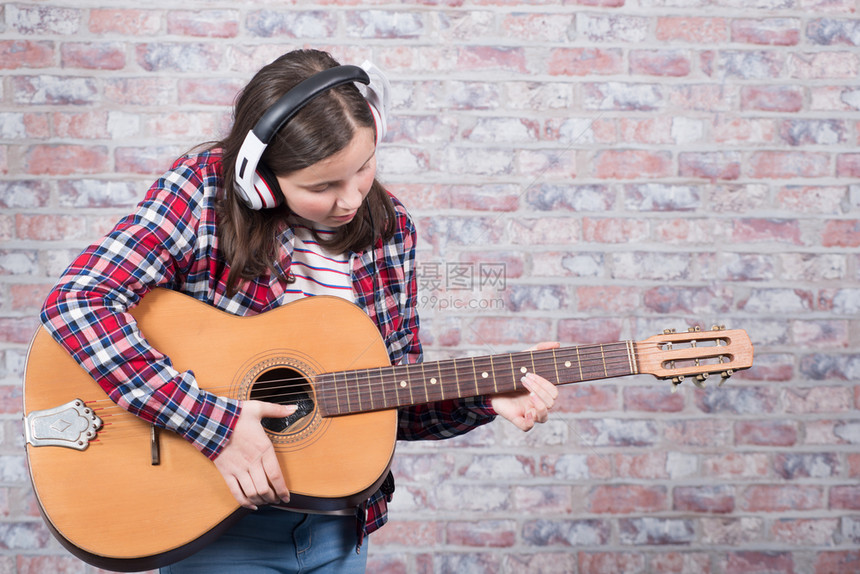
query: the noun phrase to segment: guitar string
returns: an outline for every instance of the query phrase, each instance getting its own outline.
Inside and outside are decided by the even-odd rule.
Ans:
[[[139,419],[114,403],[110,399],[106,398],[88,402],[97,412],[102,413],[100,416],[119,416],[121,421],[124,415],[128,415],[133,422]],[[581,358],[586,347],[568,347],[561,349],[556,349],[548,351],[536,351],[542,354],[534,359],[535,366],[546,367],[548,362],[553,367],[558,364],[557,358],[548,356],[551,354],[559,354],[563,352],[575,352],[578,348]],[[374,382],[370,377],[373,371],[381,369],[387,369],[390,367],[376,367],[378,368],[361,369],[350,371],[341,371],[345,373],[364,373],[366,378],[365,382],[359,378],[351,382],[360,386],[366,386],[370,389],[379,390],[374,387],[382,386],[385,394],[384,388],[388,383],[378,381]],[[625,347],[625,352],[620,354],[616,353],[607,353],[604,347],[603,354],[607,368],[611,366],[615,367],[628,363],[629,357]],[[307,392],[303,390],[290,393],[276,393],[258,397],[263,400],[276,398],[285,402],[289,402],[293,397],[306,396]],[[662,353],[662,349],[657,348],[661,345],[654,343],[643,343],[637,343],[637,350],[640,356],[646,356],[655,354],[655,352]],[[471,359],[478,361],[482,360],[491,362],[504,355],[496,355],[498,356],[466,358],[438,362],[435,364],[453,364],[458,361],[462,362],[465,361],[471,363]],[[277,380],[277,379],[263,382],[267,384],[289,382],[307,382],[306,377],[294,377]],[[325,400],[330,397],[334,391],[327,394],[319,389],[315,395],[318,400]],[[437,373],[453,373],[456,380],[456,365],[451,369],[438,369]],[[274,387],[266,389],[268,391],[277,391],[295,386],[294,384],[285,386],[280,389]],[[226,386],[224,387],[212,387],[205,389],[210,392],[223,388],[230,388]],[[401,368],[417,367],[421,364],[400,365]],[[617,347],[623,343],[604,344],[603,347],[610,346]],[[447,387],[452,390],[456,384],[459,390],[457,383],[448,383]],[[402,391],[395,390],[394,394],[396,398]],[[586,378],[570,382],[582,382],[589,379]],[[104,407],[93,406],[103,404],[108,405]],[[520,357],[524,358],[528,351],[524,354],[520,354]],[[721,368],[726,368],[726,364],[721,364]],[[113,424],[114,426],[118,423],[105,423],[106,425]],[[602,346],[587,347],[594,349]],[[424,365],[432,365],[435,363],[425,363]],[[605,378],[603,375],[597,378]],[[418,393],[419,397],[421,393],[419,389]],[[605,362],[601,360],[601,365]],[[466,384],[471,384],[471,380]],[[622,376],[620,375],[610,375],[613,376]],[[554,384],[562,384],[558,382]]]
[[[349,371],[340,371],[346,375],[352,375],[351,380],[345,380],[344,384],[365,387],[372,392],[379,390],[378,387],[389,388],[392,382],[399,377],[393,377],[395,367],[376,367]],[[291,391],[297,383],[308,382],[306,377],[296,377],[258,381],[256,385],[263,384],[259,398],[264,399],[271,399],[276,397],[287,402],[295,397],[307,396],[307,391],[303,389]],[[443,385],[449,388],[459,387],[464,384],[473,384],[474,379],[470,378],[464,382],[459,380],[459,374],[470,370],[471,365],[461,365],[460,369],[454,366],[452,361],[445,361],[438,364],[448,363],[452,364],[450,368],[439,368],[431,367],[429,370],[443,380]],[[605,361],[600,361],[600,365],[591,365],[587,373],[601,375],[595,378],[606,378],[608,368],[621,366],[629,363],[626,350],[623,355],[604,353]],[[534,362],[539,371],[548,366],[553,370],[559,361],[549,357],[537,357]],[[322,400],[329,398],[339,391],[332,390],[328,394],[317,388],[316,397]],[[387,370],[392,373],[391,382],[382,381],[380,375],[374,371]],[[229,386],[218,386],[204,389],[210,392],[231,388]],[[402,365],[398,368],[419,370],[419,364]],[[426,381],[419,381],[412,384],[413,389],[417,386],[426,385]],[[595,380],[585,377],[572,382],[581,382],[587,380]],[[482,359],[488,360],[493,358],[474,357],[476,362]],[[470,363],[469,358],[453,360]],[[454,382],[444,382],[445,375]],[[721,363],[719,368],[726,368],[725,363]],[[392,394],[398,394],[403,391],[395,390]],[[650,351],[640,345],[640,350]],[[513,372],[508,371],[507,375],[514,376]],[[606,369],[599,368],[605,363]],[[505,378],[497,375],[494,379]],[[109,404],[113,403],[108,399],[104,399]],[[424,367],[435,363],[425,363]],[[491,370],[495,368],[494,364],[490,366]],[[558,382],[554,384],[566,384]]]
[[[265,388],[258,398],[272,402],[282,401],[286,403],[307,395],[307,391],[303,389],[292,391],[296,384],[307,383],[306,377],[299,376],[255,382],[255,386],[262,384]],[[351,380],[346,382],[355,387],[367,388],[372,393],[381,390],[384,394],[386,388],[391,388],[391,382],[384,382],[376,372],[382,369],[389,370],[393,374],[395,368],[421,370],[421,366],[434,365],[433,363],[403,365],[396,367],[376,367],[339,372],[352,375]],[[461,375],[471,368],[472,361],[468,358],[449,361],[440,361],[437,365],[450,364],[449,368],[439,368],[431,367],[430,371],[442,380],[443,387],[452,390],[466,384],[473,384],[471,377],[468,382],[458,381]],[[559,361],[551,356],[536,356],[530,363],[534,363],[535,370],[544,372],[550,378],[554,374],[545,371],[554,370]],[[108,398],[87,402],[97,413],[104,412],[110,414],[112,408],[121,414],[128,412]],[[603,357],[607,368],[629,365],[629,359],[626,350],[623,354],[603,352]],[[338,390],[334,389],[327,391],[317,388],[314,394],[318,400],[323,401],[337,396]],[[223,389],[230,389],[232,385],[206,387],[207,392],[216,392]],[[452,363],[456,361],[466,361],[470,366],[461,365],[459,369]],[[401,389],[388,392],[398,395],[406,391]],[[474,357],[476,362],[480,359],[489,360],[493,357]],[[412,386],[426,385],[426,381],[419,381]],[[580,358],[584,361],[589,357],[580,352]],[[508,375],[515,378],[515,372],[508,371]],[[594,369],[590,369],[584,372],[591,373]],[[424,393],[417,391],[418,396]],[[511,368],[508,364],[505,369]]]
[[[385,370],[393,374],[397,369],[418,371],[426,368],[441,378],[458,378],[460,373],[464,374],[471,369],[473,360],[477,363],[484,360],[490,369],[495,369],[499,366],[490,363],[494,361],[505,361],[504,355],[489,357],[480,357],[456,359],[448,361],[439,361],[435,363],[418,363],[405,365],[374,367],[337,372],[353,375],[353,381],[361,385],[379,386],[386,387],[389,383],[368,381],[372,376],[376,381],[382,378],[374,371]],[[294,387],[296,383],[306,382],[308,378],[301,376],[276,379],[258,380],[255,384],[264,386],[267,391],[276,391],[280,389],[273,384],[287,383],[281,388],[286,389]],[[628,364],[628,355],[626,349],[620,353],[603,353],[607,367]],[[539,371],[548,366],[554,370],[560,360],[547,356],[541,356],[527,362],[534,363]],[[208,392],[230,389],[232,385],[205,387]],[[590,357],[580,352],[583,364]],[[596,368],[596,372],[604,371],[600,366],[589,365]],[[456,362],[469,363],[469,365],[455,365]],[[300,395],[305,393],[300,390],[292,394]],[[113,403],[109,398],[99,400]],[[510,369],[510,365],[504,365],[502,369]],[[598,365],[604,365],[602,359]],[[322,373],[321,376],[334,373]],[[588,368],[589,373],[595,369]],[[440,367],[445,364],[445,368]]]

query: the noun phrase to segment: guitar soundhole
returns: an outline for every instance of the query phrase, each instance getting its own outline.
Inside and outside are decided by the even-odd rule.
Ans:
[[[304,376],[296,370],[283,367],[269,370],[261,374],[258,380],[254,383],[250,393],[250,399],[258,400],[280,404],[293,404],[297,406],[297,411],[289,417],[277,418],[264,418],[261,422],[266,429],[274,433],[283,433],[289,430],[291,426],[312,413],[314,409],[313,394],[310,386]]]

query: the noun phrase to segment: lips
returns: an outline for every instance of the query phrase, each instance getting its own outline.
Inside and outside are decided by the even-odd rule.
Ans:
[[[358,211],[355,211],[348,214],[340,216],[332,216],[332,219],[339,222],[344,223],[351,221],[355,216],[357,212]]]

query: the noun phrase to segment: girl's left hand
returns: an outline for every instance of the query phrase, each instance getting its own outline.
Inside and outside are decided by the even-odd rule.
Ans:
[[[523,378],[523,385],[526,390],[494,395],[490,398],[491,404],[496,413],[508,420],[524,432],[532,429],[536,423],[544,423],[548,418],[548,412],[552,407],[558,395],[558,390],[555,385],[539,375],[529,372]],[[528,350],[545,350],[559,347],[559,343],[551,342],[543,342]]]

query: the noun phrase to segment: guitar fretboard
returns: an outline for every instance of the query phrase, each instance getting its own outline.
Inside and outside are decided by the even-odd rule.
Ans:
[[[460,398],[514,391],[523,389],[521,379],[527,372],[535,373],[558,385],[637,374],[637,367],[633,341],[624,341],[615,343],[476,357],[470,357],[426,363],[335,372],[319,375],[316,380],[317,402],[322,415],[329,416],[372,411]]]

